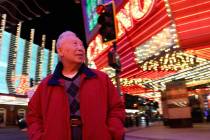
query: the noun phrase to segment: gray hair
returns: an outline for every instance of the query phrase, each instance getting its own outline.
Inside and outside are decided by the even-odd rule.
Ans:
[[[62,41],[69,37],[77,37],[75,33],[71,31],[66,31],[61,34],[60,35],[57,40],[56,45],[56,49],[58,49],[61,45]]]

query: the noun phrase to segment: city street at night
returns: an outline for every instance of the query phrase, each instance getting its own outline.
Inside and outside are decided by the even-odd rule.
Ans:
[[[57,0],[0,0],[0,140],[210,140],[210,0]]]

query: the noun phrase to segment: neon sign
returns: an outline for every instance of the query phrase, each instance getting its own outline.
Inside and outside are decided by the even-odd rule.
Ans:
[[[151,12],[155,5],[155,0],[130,0],[130,1],[126,3],[124,7],[116,14],[116,18],[118,25],[118,37],[122,36],[124,33],[132,28],[135,22],[138,22],[145,19]]]
[[[26,91],[28,91],[30,87],[29,86],[29,76],[25,75],[20,75],[22,76],[17,76],[13,77],[13,78],[12,80],[14,84],[18,79],[19,81],[19,83],[15,90],[17,94],[21,95],[25,95],[26,93]]]
[[[103,0],[87,0],[86,3],[86,11],[88,19],[88,27],[89,31],[93,30],[93,28],[97,25],[98,15],[96,12],[96,10],[95,10],[97,6],[98,5],[103,3]]]
[[[120,9],[118,13],[116,14],[116,18],[118,31],[117,36],[118,34],[118,38],[122,37],[126,32],[133,28],[133,25],[138,22],[143,20],[148,17],[148,16],[152,11],[153,8],[154,10],[155,2],[157,0],[129,0],[124,6],[124,7]],[[88,55],[88,59],[91,60],[92,60],[108,47],[110,45],[106,44],[106,45],[102,43],[102,39],[101,38],[98,34],[94,40],[90,42],[87,53]]]
[[[89,45],[87,52],[87,56],[89,60],[93,60],[97,55],[98,57],[99,52],[100,53],[107,48],[110,44],[103,44],[102,39],[103,38],[99,35],[97,35],[95,39],[92,41],[91,42]]]

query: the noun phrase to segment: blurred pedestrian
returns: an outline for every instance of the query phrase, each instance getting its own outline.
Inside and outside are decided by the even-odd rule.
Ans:
[[[150,113],[149,112],[151,111],[147,110],[145,112],[145,118],[146,126],[149,126],[150,118]]]
[[[135,121],[137,128],[139,125],[139,117],[138,113],[135,113]]]

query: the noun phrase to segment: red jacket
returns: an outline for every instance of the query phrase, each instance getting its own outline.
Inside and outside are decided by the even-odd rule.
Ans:
[[[124,135],[124,129],[123,125],[125,117],[124,106],[121,99],[112,83],[106,74],[99,71],[90,69],[83,65],[83,72],[81,76],[81,81],[79,93],[80,97],[80,109],[82,121],[83,140],[122,140]],[[64,88],[64,81],[60,77],[63,65],[59,63],[56,68],[54,74],[49,76],[42,81],[38,87],[35,93],[29,103],[28,108],[27,118],[28,130],[30,140],[71,140],[71,131],[69,115],[70,114],[69,109],[68,96]]]

